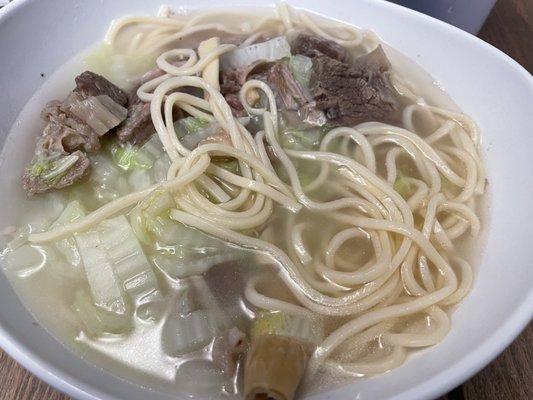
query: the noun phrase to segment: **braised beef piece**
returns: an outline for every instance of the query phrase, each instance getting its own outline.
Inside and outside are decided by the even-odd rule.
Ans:
[[[163,70],[157,67],[156,67],[144,73],[140,79],[139,86],[149,81],[157,78],[163,76],[166,72]],[[130,93],[129,99],[131,102],[131,95]]]
[[[238,118],[246,115],[246,113],[242,104],[237,94],[233,93],[229,93],[225,95],[225,97],[226,101],[230,107],[234,116]]]
[[[282,62],[273,62],[270,66],[263,74],[254,76],[255,79],[265,80],[273,90],[276,95],[277,102],[283,109],[292,110],[297,110],[302,106],[313,100],[310,94],[294,77],[286,64]]]
[[[150,103],[141,101],[135,92],[130,98],[127,117],[125,121],[120,125],[116,131],[117,136],[120,142],[123,143],[129,142],[135,145],[141,145],[147,141],[155,131],[152,123],[150,109]]]
[[[310,89],[318,108],[324,111],[328,120],[328,124],[332,126],[350,126],[369,121],[377,121],[395,124],[399,122],[399,106],[395,90],[389,80],[388,74],[391,70],[391,66],[381,46],[372,52],[359,58],[351,65],[322,54],[313,57],[313,72],[311,76]]]
[[[89,173],[90,169],[90,161],[82,151],[77,150],[70,155],[66,154],[54,158],[54,160],[48,162],[58,162],[60,157],[74,156],[78,157],[77,161],[64,173],[52,178],[47,178],[46,175],[47,170],[36,165],[37,161],[31,164],[26,170],[22,178],[22,186],[29,196],[40,193],[46,192],[52,189],[60,189],[71,185]]]
[[[126,111],[125,106],[128,100],[125,92],[101,76],[90,71],[86,71],[75,78],[76,87],[63,102],[58,100],[49,102],[41,112],[41,117],[47,122],[37,143],[32,161],[26,169],[22,180],[24,189],[30,195],[68,186],[88,173],[90,161],[85,153],[94,153],[100,149],[99,138],[126,118]],[[71,164],[72,159],[76,162]]]
[[[321,126],[325,124],[325,117],[322,111],[316,108],[316,104],[308,89],[302,86],[294,77],[286,63],[282,61],[269,62],[259,61],[242,68],[234,69],[222,72],[221,77],[221,91],[232,110],[234,116],[240,117],[244,115],[244,109],[239,99],[238,94],[243,84],[250,79],[257,79],[266,82],[273,91],[276,97],[276,103],[281,109],[297,111],[302,115],[301,120],[313,126]]]
[[[128,96],[125,92],[102,76],[90,71],[86,71],[75,78],[76,85],[75,92],[79,92],[85,97],[103,95],[107,95],[114,101],[122,106],[126,106],[128,100]]]
[[[96,152],[100,149],[99,136],[87,125],[74,116],[63,111],[61,108],[62,103],[58,101],[52,101],[47,104],[41,113],[41,118],[48,122],[42,133],[40,146],[43,149],[50,152],[71,153],[77,150],[81,150],[90,153]]]
[[[138,88],[143,84],[159,77],[165,75],[165,71],[157,67],[155,67],[144,74],[140,79],[137,86],[129,93],[128,102],[127,118],[115,131],[119,141],[122,143],[130,143],[134,145],[141,145],[147,141],[155,131],[151,119],[149,102],[144,102],[138,97],[137,92]],[[173,64],[177,66],[182,65],[185,61],[178,61]]]
[[[274,93],[276,97],[276,104],[280,110],[291,111],[296,111],[300,121],[312,126],[322,126],[327,122],[324,113],[318,109],[316,103],[308,89],[300,84],[294,77],[286,63],[279,61],[266,64],[260,67],[265,69],[259,73],[252,75],[250,78],[261,80],[267,83]]]
[[[302,33],[297,36],[291,46],[291,52],[294,54],[301,54],[310,57],[314,57],[321,54],[328,56],[339,61],[345,61],[347,57],[347,52],[345,48],[333,41],[325,39],[321,37]]]
[[[259,61],[250,64],[246,67],[222,71],[221,78],[220,91],[224,96],[235,117],[241,117],[245,115],[244,109],[238,97],[238,94],[242,86],[247,81],[248,77],[255,68],[263,64],[263,61]]]
[[[141,85],[164,75],[165,71],[157,67],[155,67],[144,74],[139,81],[137,86],[130,92],[128,102],[127,118],[116,130],[117,137],[121,143],[130,143],[137,146],[144,144],[155,132],[151,119],[150,106],[150,102],[144,102],[137,96],[137,91]],[[201,97],[203,93],[199,89],[191,87],[180,88],[180,91]],[[184,64],[185,61],[180,60],[172,62],[173,65],[178,67]],[[176,120],[182,115],[176,114],[174,119]]]
[[[247,67],[243,68],[240,68],[223,71],[221,75],[221,80],[220,87],[221,93],[225,94],[232,93],[238,93],[243,84],[246,82],[246,79],[250,71]]]

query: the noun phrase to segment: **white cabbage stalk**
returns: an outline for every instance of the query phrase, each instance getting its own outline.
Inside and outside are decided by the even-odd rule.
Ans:
[[[134,305],[137,317],[147,320],[157,319],[161,310],[162,297],[156,277],[128,221],[124,215],[101,222],[95,230],[75,235],[94,304],[105,312],[114,314],[113,317],[127,317],[131,319],[130,303]],[[93,320],[99,316],[92,315]]]
[[[151,186],[153,183],[151,175],[149,171],[141,169],[133,169],[129,175],[127,179],[128,183],[134,192],[139,191],[146,189]]]
[[[72,93],[65,101],[66,105],[73,114],[92,128],[99,136],[103,135],[126,119],[127,113],[127,109],[114,101],[108,95],[91,96],[85,99],[80,99],[76,93]]]
[[[97,231],[91,231],[75,235],[76,242],[83,262],[85,272],[94,303],[98,307],[108,312],[120,315],[124,315],[128,312],[126,299],[123,292],[121,283],[117,276],[106,252],[102,245],[99,235]]]
[[[168,212],[173,207],[176,205],[174,200],[170,194],[163,190],[157,190],[137,205],[132,211],[130,215],[130,220],[132,228],[137,238],[147,245],[152,245],[152,239],[151,234],[156,234],[156,226],[160,224],[158,221],[161,215]],[[166,219],[170,221],[167,217]]]
[[[213,266],[225,262],[234,261],[240,257],[242,257],[242,253],[218,239],[209,236],[202,232],[165,217],[159,216],[153,220],[153,224],[151,230],[157,241],[160,245],[173,248],[175,250],[171,253],[165,252],[159,252],[153,256],[152,260],[157,267],[171,279],[181,279],[205,273]]]
[[[206,345],[216,336],[217,332],[216,326],[213,322],[213,314],[208,310],[197,310],[181,317],[176,317],[172,316],[167,319],[163,334],[164,345],[166,353],[172,356],[176,356],[188,353],[202,348]]]
[[[311,58],[298,54],[291,57],[289,61],[289,67],[291,72],[294,77],[302,86],[307,87],[310,81],[312,69],[313,64]]]
[[[82,205],[76,200],[67,204],[67,205],[59,217],[50,227],[50,229],[54,229],[76,221],[86,215],[86,211]],[[63,255],[70,265],[76,267],[80,266],[81,259],[75,239],[73,237],[69,237],[56,242],[55,245],[59,252]]]
[[[274,61],[291,56],[290,46],[287,40],[284,36],[280,36],[265,42],[257,43],[243,48],[239,48],[224,54],[221,57],[221,65],[223,70],[236,69],[245,67],[257,61]]]
[[[99,235],[101,244],[105,251],[109,260],[112,264],[116,274],[119,278],[124,289],[134,303],[138,304],[146,295],[159,290],[157,279],[126,217],[122,215],[114,218],[103,221],[98,227]]]
[[[96,307],[90,297],[85,291],[81,290],[76,292],[75,299],[72,308],[78,315],[90,334],[99,335],[105,333],[124,333],[131,325],[131,321],[128,315],[123,315],[106,312]]]
[[[172,356],[176,356],[198,350],[202,348],[212,341],[223,329],[227,329],[228,318],[224,312],[219,306],[216,300],[205,282],[203,277],[195,277],[186,280],[177,299],[175,308],[170,316],[167,319],[163,328],[162,337],[162,342],[166,353]]]
[[[76,155],[71,154],[69,155],[60,157],[60,158],[51,162],[52,168],[47,172],[39,176],[44,180],[53,180],[53,179],[63,175],[78,161],[79,157]]]

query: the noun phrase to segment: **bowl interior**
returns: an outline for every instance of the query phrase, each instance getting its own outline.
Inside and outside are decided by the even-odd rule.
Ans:
[[[294,0],[291,4],[360,26],[373,29],[383,40],[413,59],[433,75],[464,112],[472,116],[482,129],[491,196],[490,228],[482,263],[478,267],[473,290],[452,315],[452,331],[440,345],[418,353],[399,368],[387,374],[363,380],[327,393],[311,396],[316,399],[337,398],[378,399],[418,399],[434,397],[469,377],[499,353],[519,332],[530,319],[533,311],[533,279],[530,238],[533,234],[533,211],[529,205],[532,192],[530,173],[530,150],[533,146],[532,125],[533,82],[530,75],[504,54],[464,32],[430,18],[386,2],[363,0],[347,3],[341,0]],[[159,4],[142,0],[86,2],[69,0],[28,0],[9,5],[0,16],[0,54],[9,56],[0,57],[0,141],[2,145],[19,112],[44,79],[80,50],[101,39],[111,20],[125,14],[142,13],[154,14]],[[19,301],[4,276],[0,275],[0,345],[25,366],[60,389],[78,398],[91,399],[170,399],[176,397],[150,391],[115,377],[75,356],[40,327]],[[1,192],[0,226],[9,225],[13,204],[9,189]],[[221,5],[215,0],[176,1],[166,1],[181,7],[204,7]],[[271,1],[232,1],[223,5],[269,5]],[[20,177],[14,172],[11,178],[14,182]]]

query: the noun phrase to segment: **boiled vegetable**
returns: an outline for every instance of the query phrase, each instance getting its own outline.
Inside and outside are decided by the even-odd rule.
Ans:
[[[183,286],[176,302],[176,306],[172,313],[167,319],[163,328],[162,339],[165,352],[170,355],[175,356],[201,349],[213,340],[221,330],[225,328],[224,323],[226,318],[222,310],[220,310],[216,301],[205,283],[202,277],[194,277],[182,282]]]
[[[312,322],[306,315],[293,315],[281,312],[262,312],[257,317],[252,328],[252,344],[246,360],[244,372],[244,391],[246,400],[270,399],[275,400],[292,400],[305,370],[312,349],[320,339],[321,334],[314,330]]]
[[[201,118],[191,117],[187,117],[179,120],[174,124],[177,136],[187,149],[192,150],[197,147],[200,142],[209,138],[219,135],[223,135],[224,131],[217,122],[211,122]]]
[[[323,134],[321,130],[317,129],[298,130],[296,129],[289,129],[284,131],[280,135],[280,143],[282,147],[287,149],[303,151],[316,150],[320,143]]]
[[[312,69],[313,64],[311,58],[298,54],[291,57],[289,61],[289,66],[290,70],[294,77],[302,86],[307,87],[310,81]]]
[[[200,275],[208,271],[212,266],[237,259],[242,255],[225,243],[209,236],[193,228],[188,227],[180,223],[164,217],[159,217],[154,220],[152,231],[158,244],[162,248],[154,256],[152,260],[157,267],[168,276],[173,279],[180,279],[196,275]]]
[[[405,199],[409,198],[413,191],[413,185],[408,181],[407,176],[405,173],[400,170],[398,170],[396,179],[393,186],[394,190],[397,192]]]
[[[118,167],[126,171],[137,168],[142,169],[148,169],[153,166],[154,160],[150,155],[138,148],[128,143],[121,145],[116,143],[111,146],[111,152],[114,160]]]
[[[154,320],[158,318],[161,310],[162,297],[157,279],[125,215],[102,221],[95,230],[75,235],[94,304],[99,309],[119,319],[130,319],[132,314],[132,305],[136,312],[136,316],[145,320]],[[90,318],[99,318],[96,314]]]
[[[63,103],[63,107],[67,109],[80,120],[90,126],[92,130],[100,136],[103,135],[126,119],[127,113],[127,109],[106,95],[92,96],[85,98],[76,92],[72,92]]]
[[[86,211],[80,202],[75,200],[67,204],[67,205],[60,216],[58,218],[50,227],[51,230],[67,224],[75,222],[86,215]],[[59,251],[63,255],[70,265],[77,267],[80,265],[81,259],[75,239],[73,237],[69,237],[58,241],[54,244]]]
[[[252,338],[256,338],[262,335],[272,334],[273,335],[279,335],[296,339],[304,342],[315,343],[320,340],[320,333],[313,329],[311,318],[279,312],[262,312],[256,319],[252,328],[251,333]]]
[[[102,245],[97,230],[75,235],[76,242],[82,258],[84,269],[89,285],[94,304],[96,306],[107,312],[122,316],[127,315],[129,308],[121,286],[121,283],[114,271],[113,267]]]
[[[57,180],[60,178],[78,161],[79,157],[73,154],[67,155],[53,154],[48,156],[39,156],[33,161],[29,167],[29,173],[34,177],[38,177],[43,180],[52,181]]]
[[[123,288],[135,305],[141,304],[148,294],[159,291],[159,286],[155,275],[128,221],[124,215],[103,221],[98,227],[101,246],[105,251],[108,259],[112,264],[114,270],[121,283]]]
[[[141,52],[121,53],[116,51],[113,46],[107,43],[103,43],[96,47],[85,57],[84,62],[86,68],[94,72],[102,75],[120,87],[126,89],[131,87],[133,83],[147,71],[156,66],[155,61],[156,55],[151,53]]]
[[[270,40],[245,47],[236,49],[221,56],[221,61],[222,69],[235,69],[244,67],[260,60],[269,61],[273,61],[288,57],[291,55],[290,46],[285,36],[281,36]]]
[[[310,354],[305,345],[301,342],[291,338],[277,335],[263,335],[253,340],[252,345],[247,357],[244,369],[244,392],[246,400],[292,400],[305,371]]]
[[[130,320],[126,315],[106,312],[105,310],[95,307],[91,298],[85,291],[81,290],[76,293],[72,308],[75,311],[89,333],[96,336],[107,333],[112,333],[116,334],[123,333],[130,327]]]
[[[165,224],[165,219],[171,224],[170,218],[159,218],[162,214],[167,214],[170,209],[175,206],[175,201],[169,193],[163,190],[156,190],[149,196],[138,204],[132,211],[130,215],[131,226],[135,234],[139,240],[148,245],[152,244],[152,240],[151,236],[155,235],[157,239],[161,231],[161,226]],[[177,237],[170,233],[170,240],[176,240]]]

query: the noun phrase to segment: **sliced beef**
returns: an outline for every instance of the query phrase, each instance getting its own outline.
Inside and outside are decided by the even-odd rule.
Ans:
[[[255,79],[259,79],[265,81],[269,85],[276,95],[276,99],[279,106],[284,109],[291,110],[296,110],[313,100],[308,90],[305,89],[294,77],[286,64],[282,62],[273,62],[263,74],[253,76]]]
[[[242,104],[237,94],[233,93],[229,93],[224,96],[226,100],[226,101],[230,107],[234,116],[238,118],[246,115],[246,113]]]
[[[244,107],[242,105],[238,97],[238,94],[242,86],[246,82],[248,77],[253,70],[265,63],[262,61],[258,61],[245,67],[227,70],[222,71],[220,82],[221,80],[220,91],[224,96],[235,117],[241,117],[245,115]]]
[[[154,79],[162,76],[166,74],[166,72],[158,67],[155,67],[143,74],[138,83],[138,84],[137,88],[141,85]],[[174,61],[169,62],[174,66],[179,67],[185,64],[186,61],[181,60],[178,60]],[[132,99],[132,94],[130,94],[129,99],[130,103]],[[135,94],[137,89],[131,92]]]
[[[233,69],[222,72],[221,76],[221,80],[220,89],[222,94],[234,93],[238,93],[240,89],[245,82],[249,72],[248,68],[239,68],[237,69]]]
[[[118,138],[121,143],[130,143],[134,145],[140,146],[146,142],[155,132],[151,119],[150,106],[150,102],[144,102],[137,96],[137,91],[141,85],[166,74],[165,70],[155,67],[147,72],[143,75],[135,88],[129,93],[127,115],[126,120],[115,130]],[[187,87],[180,90],[181,91],[201,97],[201,92],[198,93],[199,89],[191,87]],[[185,61],[180,60],[172,62],[173,65],[178,67],[184,64]]]
[[[41,116],[47,123],[41,135],[40,144],[41,149],[51,152],[69,153],[80,150],[90,153],[98,151],[100,147],[99,136],[86,124],[81,121],[76,117],[66,112],[62,108],[62,103],[58,101],[53,101],[48,103],[41,113]]]
[[[297,36],[291,46],[291,50],[293,54],[301,54],[310,57],[314,57],[320,54],[325,55],[339,61],[344,61],[347,57],[347,52],[345,48],[333,41],[325,39],[319,36],[306,34],[301,33]]]
[[[126,106],[128,100],[128,96],[125,92],[102,76],[90,71],[86,71],[75,78],[76,86],[74,91],[79,93],[86,98],[92,96],[106,95],[122,106]]]
[[[308,89],[301,85],[294,77],[286,63],[282,61],[268,62],[262,61],[258,61],[246,67],[224,71],[222,72],[221,81],[221,91],[232,110],[235,116],[240,117],[244,115],[244,109],[239,99],[238,94],[243,84],[250,79],[257,79],[263,81],[268,84],[273,91],[276,97],[276,103],[280,109],[296,111],[302,114],[302,120],[310,125],[321,126],[325,124],[325,117],[321,110],[316,109],[316,105]]]
[[[54,156],[50,156],[38,155],[26,170],[22,178],[23,187],[29,196],[40,193],[43,193],[52,189],[60,189],[71,185],[78,180],[87,175],[90,169],[90,161],[83,152],[78,150],[70,154],[65,154]],[[62,162],[68,157],[75,162],[69,168],[62,172],[59,169]],[[59,171],[55,173],[54,168]]]
[[[158,67],[156,67],[144,73],[140,79],[139,86],[145,83],[162,76],[165,75],[166,72]],[[129,98],[131,101],[131,94]]]
[[[286,63],[278,61],[273,63],[269,63],[267,69],[260,73],[250,77],[261,80],[267,83],[274,93],[276,97],[276,104],[280,110],[289,111],[296,111],[299,121],[312,126],[323,126],[326,122],[326,118],[323,112],[317,108],[317,105],[308,89],[299,83],[292,74]]]
[[[128,107],[127,116],[126,120],[120,125],[116,131],[117,136],[120,142],[123,143],[129,142],[135,145],[141,145],[148,140],[155,131],[152,123],[150,109],[150,103],[146,103],[140,100],[136,94],[133,94],[130,98],[130,103]]]
[[[119,88],[104,78],[87,70],[76,78],[76,87],[67,97],[64,101],[56,100],[48,103],[41,113],[41,117],[45,120],[46,124],[37,143],[33,160],[26,170],[22,179],[23,186],[29,195],[69,186],[88,172],[90,163],[85,153],[94,153],[100,149],[100,137],[120,124],[127,116],[126,104],[128,100],[126,94]]]
[[[221,93],[225,94],[230,93],[238,93],[243,85],[248,80],[248,76],[252,74],[269,67],[272,63],[260,60],[252,63],[245,67],[226,70],[223,70],[221,74]]]
[[[382,48],[378,47],[372,52],[359,58],[351,65],[322,54],[314,57],[313,62],[313,72],[311,77],[310,88],[318,108],[324,111],[328,119],[328,123],[333,126],[351,126],[368,121],[379,121],[393,124],[399,122],[399,106],[395,90],[389,80],[388,74],[391,66]]]

